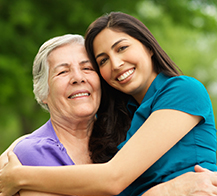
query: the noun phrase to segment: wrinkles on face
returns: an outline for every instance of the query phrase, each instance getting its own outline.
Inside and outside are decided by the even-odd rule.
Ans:
[[[79,118],[81,122],[83,118],[84,119],[94,119],[100,103],[101,95],[101,89],[99,77],[95,70],[90,62],[85,49],[83,45],[75,44],[67,44],[53,50],[48,57],[48,62],[50,67],[48,83],[49,85],[49,92],[48,97],[44,101],[49,107],[52,120],[60,121],[77,122]]]

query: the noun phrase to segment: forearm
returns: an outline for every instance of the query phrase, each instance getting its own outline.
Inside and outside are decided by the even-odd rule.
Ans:
[[[163,196],[174,196],[172,195],[174,194],[170,195],[168,191],[169,187],[171,184],[166,183],[162,183],[160,184],[155,186],[150,189],[141,196],[160,196],[158,195]]]
[[[195,194],[195,196],[196,196],[196,192],[202,187],[200,187],[195,184],[197,176],[195,176],[195,173],[191,172],[184,174],[174,179],[157,185],[148,190],[147,192],[142,195],[143,196],[160,196],[158,195],[165,196],[178,196],[182,195],[183,196],[187,196]]]
[[[90,167],[87,165],[71,166],[51,167],[30,167],[26,166],[22,167],[18,167],[16,170],[16,182],[18,182],[18,187],[21,189],[40,191],[60,194],[71,195],[75,194],[76,195],[116,195],[119,190],[115,189],[115,184],[113,179],[109,180],[112,175],[106,164],[97,164]]]
[[[19,196],[63,196],[63,195],[48,193],[34,191],[22,190],[19,192]]]
[[[143,196],[160,196],[158,195],[165,196],[187,196],[192,195],[196,196],[207,195],[216,195],[217,193],[217,173],[215,172],[211,172],[207,170],[202,170],[205,172],[199,172],[195,173],[193,172],[189,172],[177,177],[174,179],[160,184],[153,187],[143,194]]]

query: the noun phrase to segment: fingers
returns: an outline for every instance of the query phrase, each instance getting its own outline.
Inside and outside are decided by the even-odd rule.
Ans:
[[[210,177],[209,176],[211,183],[215,186],[216,192],[217,195],[217,172],[214,172],[202,167],[198,165],[196,165],[194,169],[195,169],[195,172],[208,172]]]
[[[12,158],[13,160],[13,156],[14,156],[16,155],[12,152],[14,151],[9,151],[7,154],[9,162]]]
[[[197,164],[194,168],[196,173],[197,172],[202,172],[209,171],[209,170],[202,167],[198,165]]]
[[[7,153],[7,157],[9,162],[8,163],[5,167],[0,170],[0,196],[9,196],[13,195],[14,196],[18,196],[18,194],[16,193],[18,190],[19,189],[15,189],[15,187],[13,183],[13,179],[10,174],[16,174],[16,172],[14,172],[16,167],[19,166],[20,163],[18,159],[15,154],[11,151]]]
[[[2,169],[8,162],[8,158],[6,153],[3,153],[0,157],[0,169]]]
[[[20,164],[21,166],[21,164],[19,160],[13,151],[9,151],[7,155],[8,157],[8,161],[16,164]]]
[[[1,170],[4,166],[5,168],[5,165],[7,165],[9,160],[17,160],[15,159],[16,155],[11,151],[10,151],[6,153],[3,153],[0,157],[0,168]]]

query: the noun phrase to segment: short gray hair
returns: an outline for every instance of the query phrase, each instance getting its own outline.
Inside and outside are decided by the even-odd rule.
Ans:
[[[49,91],[48,81],[49,73],[49,65],[47,59],[49,54],[56,48],[66,44],[73,43],[84,45],[84,40],[83,36],[75,34],[74,35],[70,34],[66,34],[66,35],[55,37],[47,41],[40,47],[38,52],[34,60],[33,65],[33,72],[32,70],[33,76],[33,90],[35,97],[37,101],[45,110],[49,111],[47,104],[43,103],[43,100],[47,98]]]

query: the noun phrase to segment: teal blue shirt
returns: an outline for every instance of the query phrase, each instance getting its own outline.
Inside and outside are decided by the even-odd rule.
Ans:
[[[185,112],[193,115],[200,116],[204,119],[196,126],[182,139],[153,165],[134,182],[120,194],[121,196],[128,195],[136,196],[140,195],[155,185],[164,182],[189,171],[194,171],[194,166],[198,164],[213,171],[217,171],[216,160],[216,131],[213,111],[211,101],[205,87],[197,80],[191,77],[185,76],[168,77],[161,73],[155,78],[142,101],[141,105],[131,101],[128,104],[129,110],[134,114],[130,128],[127,134],[126,140],[118,146],[119,150],[123,146],[147,119],[152,112],[163,109],[172,109]]]

